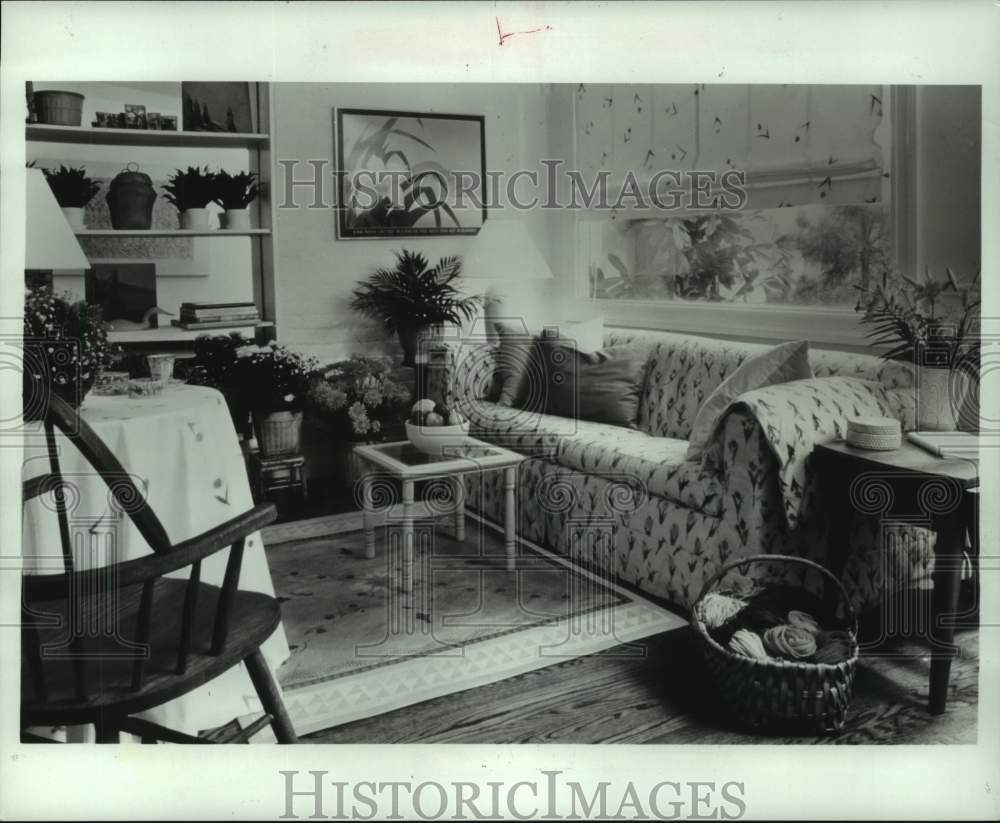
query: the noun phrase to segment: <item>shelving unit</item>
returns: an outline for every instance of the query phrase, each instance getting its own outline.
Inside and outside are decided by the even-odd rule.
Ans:
[[[75,230],[74,234],[79,237],[227,237],[233,237],[246,236],[250,237],[267,236],[271,233],[269,229],[232,230],[224,229],[189,230],[185,229],[160,229],[138,230],[124,229],[118,230],[110,228],[106,229],[91,229]]]
[[[235,330],[252,338],[263,330],[268,336],[275,336],[274,246],[272,237],[273,205],[269,197],[271,183],[273,118],[269,83],[248,83],[257,131],[248,133],[172,131],[91,127],[87,99],[92,99],[91,109],[102,105],[113,112],[116,99],[135,92],[126,102],[143,102],[144,94],[159,95],[158,103],[163,104],[163,84],[83,82],[58,86],[78,91],[86,96],[82,126],[31,124],[24,126],[29,157],[85,166],[92,162],[108,164],[110,157],[129,160],[127,151],[109,151],[101,147],[133,147],[137,163],[169,168],[209,163],[231,169],[224,158],[233,157],[233,166],[256,173],[261,193],[250,209],[254,228],[246,230],[211,229],[195,230],[166,226],[141,230],[117,230],[107,227],[81,229],[73,233],[82,241],[91,239],[86,248],[94,262],[150,262],[188,259],[163,255],[163,246],[141,246],[143,239],[172,238],[210,244],[215,240],[243,238],[247,246],[201,246],[200,258],[209,262],[206,270],[194,269],[190,288],[178,279],[184,271],[157,266],[157,284],[169,283],[167,303],[160,304],[168,311],[176,311],[177,303],[187,300],[219,301],[231,298],[218,295],[232,284],[240,299],[254,299],[262,320],[257,326],[238,326],[207,330],[187,330],[171,326],[160,328],[110,332],[112,342],[144,350],[161,345],[176,352],[202,334],[227,334]],[[96,251],[98,238],[130,239],[130,245],[110,244],[106,253]],[[201,160],[198,148],[210,153],[214,160]],[[180,86],[177,82],[176,112],[181,108]],[[226,262],[232,254],[240,261],[236,267]],[[207,291],[200,286],[212,282],[217,285]],[[206,276],[221,278],[220,282],[203,280]],[[241,280],[244,265],[248,280]]]
[[[27,124],[26,129],[26,139],[30,141],[40,141],[60,143],[167,147],[242,147],[247,148],[269,143],[269,134],[262,133],[196,132],[64,126],[43,124]]]

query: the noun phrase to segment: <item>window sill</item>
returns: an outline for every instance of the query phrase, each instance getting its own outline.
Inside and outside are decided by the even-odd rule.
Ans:
[[[851,308],[823,308],[803,306],[761,306],[667,302],[595,300],[604,315],[606,326],[691,333],[714,336],[745,338],[764,341],[784,341],[792,339],[808,339],[811,343],[832,346],[867,346],[866,330],[859,322],[860,316]]]

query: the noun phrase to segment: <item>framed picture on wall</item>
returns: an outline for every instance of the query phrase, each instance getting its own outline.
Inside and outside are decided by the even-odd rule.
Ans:
[[[395,111],[339,108],[335,110],[335,137],[338,177],[338,238],[347,239],[417,236],[476,235],[482,227],[486,217],[484,116],[477,115],[435,114]]]

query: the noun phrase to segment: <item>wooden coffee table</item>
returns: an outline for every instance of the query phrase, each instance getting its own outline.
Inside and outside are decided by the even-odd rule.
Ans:
[[[414,485],[417,481],[441,478],[450,482],[455,503],[454,514],[455,538],[460,541],[465,539],[464,475],[494,470],[503,470],[505,501],[504,534],[507,568],[514,571],[516,551],[516,485],[518,464],[524,459],[523,455],[472,438],[465,447],[446,448],[442,455],[430,455],[419,450],[408,441],[356,446],[355,453],[371,465],[402,483],[402,535],[403,565],[402,586],[405,591],[412,591],[414,543]],[[373,485],[379,478],[378,473],[366,472],[362,479],[362,500],[365,535],[365,558],[375,558],[375,507],[373,497]]]

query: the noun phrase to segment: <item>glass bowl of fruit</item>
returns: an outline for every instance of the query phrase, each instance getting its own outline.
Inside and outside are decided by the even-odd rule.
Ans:
[[[421,399],[414,404],[405,425],[408,440],[419,450],[429,455],[440,456],[447,450],[454,450],[466,446],[469,441],[469,422],[457,411],[428,399]]]

